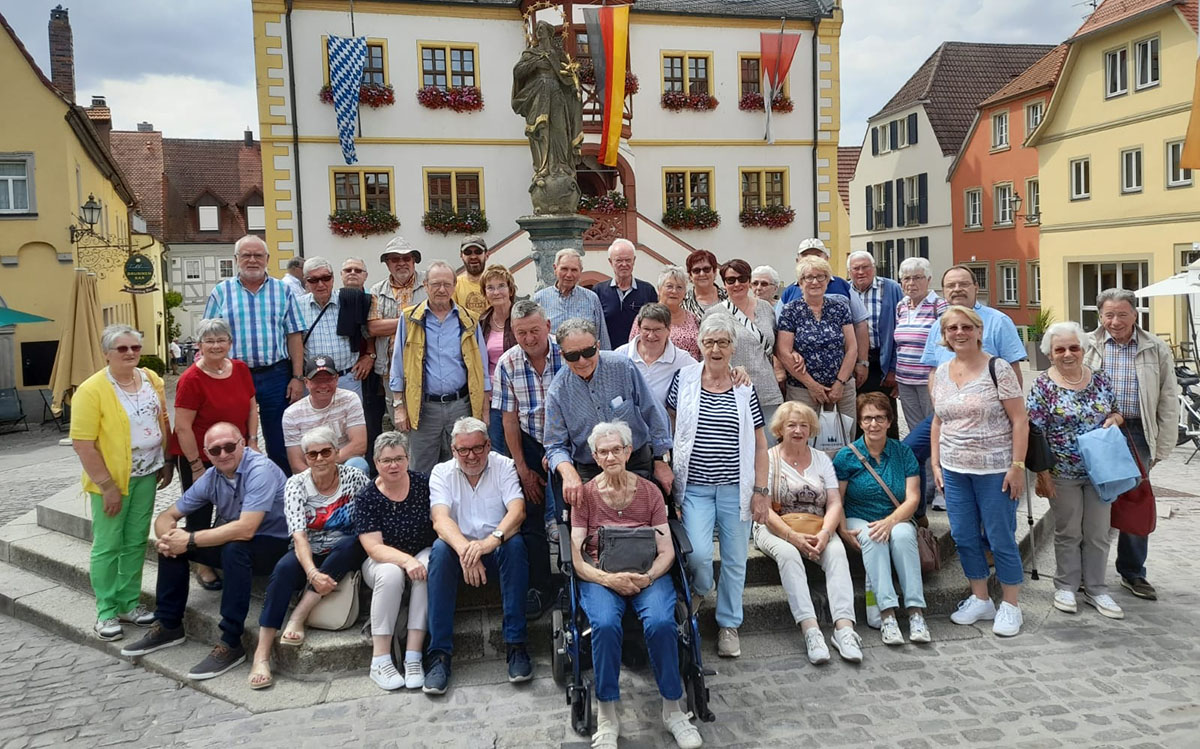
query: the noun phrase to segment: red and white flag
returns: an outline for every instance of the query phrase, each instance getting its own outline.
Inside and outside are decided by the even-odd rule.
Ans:
[[[777,96],[782,94],[786,78],[800,39],[800,35],[783,33],[782,26],[779,33],[760,32],[761,71],[763,76],[762,92],[766,120],[765,129],[765,140],[770,144],[775,143],[771,128],[772,103]]]

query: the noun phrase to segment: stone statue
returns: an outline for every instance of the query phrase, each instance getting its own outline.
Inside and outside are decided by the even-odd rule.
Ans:
[[[513,70],[512,109],[524,117],[533,160],[533,176],[529,190],[535,215],[574,214],[577,210],[580,193],[576,179],[575,165],[580,157],[583,139],[581,97],[574,64],[570,62],[552,25],[540,20],[535,27],[533,40],[521,56]]]

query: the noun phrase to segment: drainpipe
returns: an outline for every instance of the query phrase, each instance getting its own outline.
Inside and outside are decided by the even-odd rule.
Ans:
[[[814,23],[811,55],[812,53],[812,89],[813,129],[814,143],[811,153],[812,178],[813,182],[812,211],[814,226],[813,236],[819,238],[818,166],[819,122],[819,102],[818,35],[821,17],[817,16],[813,18]],[[840,252],[845,248],[838,248]]]
[[[296,255],[304,258],[304,233],[302,192],[300,172],[296,87],[294,68],[293,41],[291,18],[293,7],[293,0],[286,0],[285,27],[288,64],[289,91],[292,126],[292,143],[295,203],[294,208],[296,227]]]

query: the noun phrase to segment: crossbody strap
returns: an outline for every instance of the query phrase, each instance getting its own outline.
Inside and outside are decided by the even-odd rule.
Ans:
[[[305,333],[302,340],[302,344],[306,345],[309,338],[314,331],[316,326],[324,315],[331,304],[327,303],[322,309],[313,323]]]
[[[892,491],[870,464],[866,457],[860,453],[858,449],[851,442],[848,446],[854,454],[862,463],[866,469],[881,487],[894,505],[899,508],[901,503],[897,500]]]

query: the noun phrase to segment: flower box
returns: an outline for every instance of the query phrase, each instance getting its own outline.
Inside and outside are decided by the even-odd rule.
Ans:
[[[329,215],[329,226],[332,233],[339,236],[349,236],[358,235],[363,237],[395,231],[400,225],[399,220],[390,212],[382,210],[340,210]]]
[[[684,208],[668,208],[663,215],[663,224],[671,229],[679,230],[683,229],[696,230],[712,229],[720,224],[720,218],[717,212],[711,208],[706,206]]]
[[[490,228],[484,212],[472,210],[459,213],[442,210],[432,210],[426,212],[422,219],[422,226],[428,233],[438,232],[444,235],[451,233],[462,234],[483,234]]]
[[[661,104],[663,108],[672,111],[692,110],[697,111],[709,111],[715,109],[719,103],[715,97],[707,93],[690,93],[670,91],[662,93]]]
[[[617,191],[610,191],[600,196],[582,195],[577,210],[600,214],[618,214],[628,209],[628,202],[624,195]]]
[[[394,89],[389,85],[369,84],[362,84],[359,91],[359,103],[374,108],[393,105],[395,101]],[[331,85],[324,85],[319,92],[319,99],[326,104],[333,104],[333,97]]]
[[[577,76],[581,84],[593,85],[596,83],[595,72],[593,62],[589,59],[584,59],[579,62],[579,67],[577,72]],[[625,78],[625,94],[630,95],[638,93],[640,86],[638,78],[635,74],[627,70]]]
[[[789,206],[779,205],[757,207],[743,210],[739,215],[739,221],[743,227],[763,227],[774,229],[785,227],[791,224],[795,218],[795,210]]]
[[[417,91],[418,102],[423,106],[430,109],[449,109],[459,113],[478,111],[484,109],[484,102],[480,91],[477,87],[469,86],[450,88],[435,86],[425,86]]]
[[[746,111],[763,111],[764,107],[764,98],[761,93],[751,92],[743,95],[739,101],[739,110]],[[792,100],[781,93],[772,99],[772,111],[779,113],[793,112],[794,104]]]

